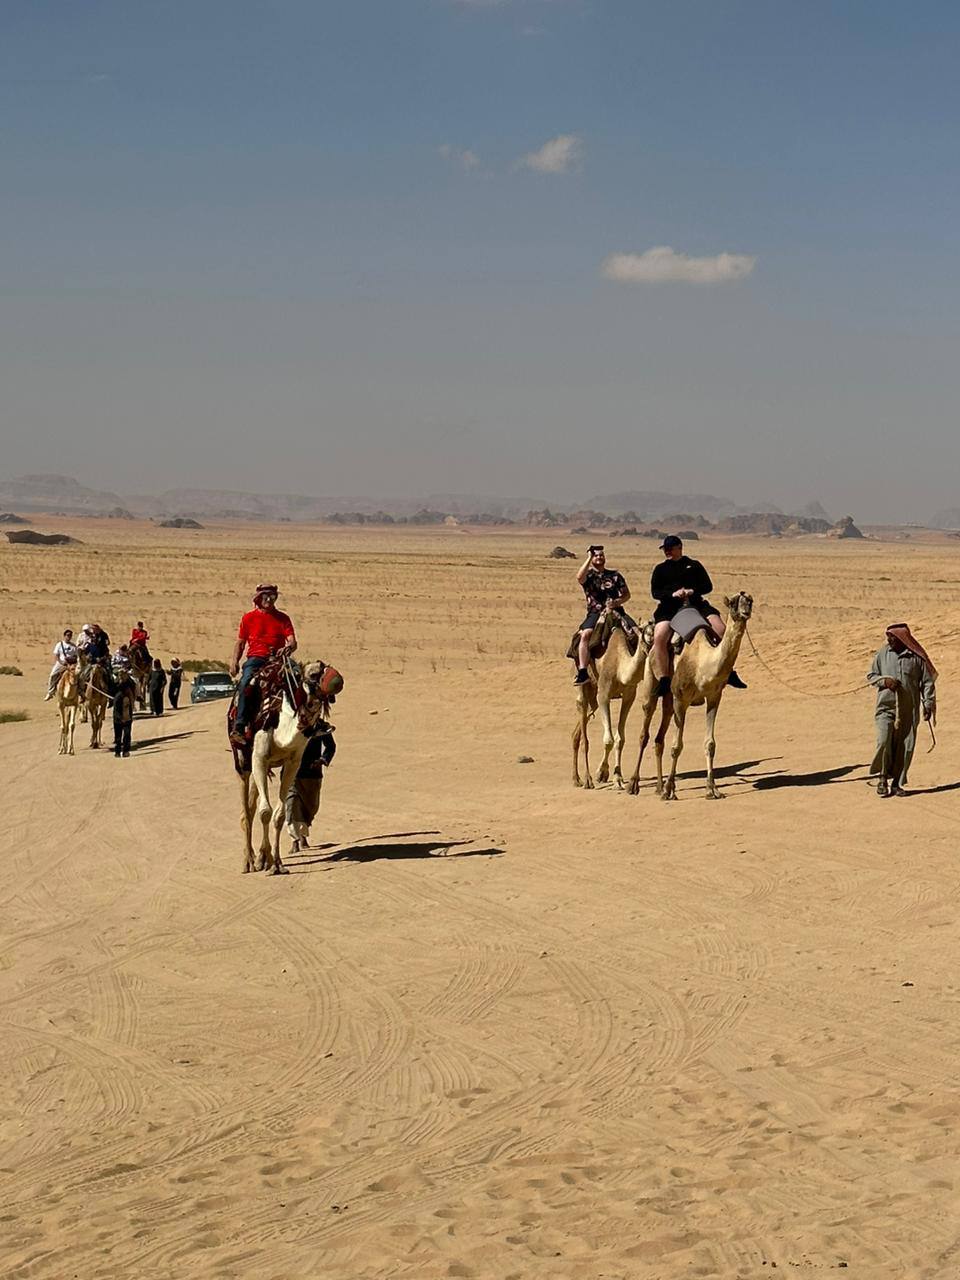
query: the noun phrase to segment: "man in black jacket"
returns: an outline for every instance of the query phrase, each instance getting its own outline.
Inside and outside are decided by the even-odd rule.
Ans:
[[[655,628],[653,646],[650,658],[653,673],[659,677],[658,697],[664,696],[670,689],[668,644],[671,630],[671,620],[681,608],[694,608],[701,614],[718,640],[724,635],[725,625],[717,609],[706,597],[713,584],[704,566],[698,561],[684,555],[682,540],[677,536],[669,534],[659,546],[666,558],[652,570],[651,593],[658,603],[654,615]],[[734,670],[726,682],[734,688],[747,688]]]

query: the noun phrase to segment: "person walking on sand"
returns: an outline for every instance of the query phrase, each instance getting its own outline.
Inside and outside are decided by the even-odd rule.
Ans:
[[[876,653],[866,681],[877,689],[875,713],[877,748],[870,770],[871,774],[880,774],[876,794],[882,798],[905,796],[909,770],[916,745],[916,736],[921,714],[925,721],[936,723],[936,682],[938,673],[922,645],[915,639],[906,623],[894,623],[886,629],[886,642]]]
[[[128,757],[131,749],[131,738],[135,701],[135,688],[132,678],[124,672],[117,686],[113,702],[114,748],[115,757]]]
[[[270,657],[281,651],[291,654],[298,648],[292,621],[287,614],[276,609],[276,602],[279,592],[275,584],[259,584],[253,598],[254,609],[242,615],[229,671],[231,678],[236,679],[240,668],[241,659],[244,658],[238,689],[236,719],[230,736],[234,744],[245,744],[249,715],[249,698],[247,692],[251,680]]]
[[[182,681],[183,669],[179,658],[172,658],[169,673],[169,680],[167,690],[169,704],[172,709],[177,709]]]
[[[702,563],[683,554],[682,538],[668,534],[660,545],[665,559],[653,569],[651,580],[651,594],[658,603],[654,613],[654,638],[650,657],[651,669],[658,678],[657,698],[663,697],[670,692],[670,662],[668,647],[671,629],[670,621],[682,608],[693,608],[700,613],[718,641],[724,636],[725,625],[717,609],[705,596],[714,586]],[[746,689],[746,685],[734,669],[726,682],[733,688]]]
[[[589,547],[586,559],[577,573],[577,580],[585,593],[587,612],[579,627],[579,636],[577,666],[574,682],[577,686],[587,683],[590,677],[588,672],[590,645],[594,630],[601,619],[608,611],[613,610],[624,616],[622,607],[631,597],[624,576],[617,571],[606,567],[604,547],[598,543]],[[627,618],[627,622],[632,626],[632,619]]]
[[[148,677],[148,688],[151,711],[152,715],[160,717],[163,713],[163,697],[164,689],[167,683],[167,676],[160,659],[156,658],[153,662],[153,666]]]
[[[63,633],[61,640],[54,646],[53,655],[55,660],[51,670],[47,690],[43,701],[49,701],[54,695],[60,677],[68,666],[77,664],[79,656],[77,645],[73,641],[73,632],[71,628],[66,628]]]

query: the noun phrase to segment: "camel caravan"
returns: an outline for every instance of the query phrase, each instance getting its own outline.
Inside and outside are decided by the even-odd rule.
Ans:
[[[572,737],[574,786],[594,789],[589,760],[588,723],[598,710],[603,728],[603,755],[596,782],[608,782],[613,754],[612,776],[619,790],[623,787],[622,756],[627,718],[639,695],[643,717],[639,753],[628,789],[633,796],[639,794],[641,766],[659,701],[662,709],[654,741],[657,773],[656,793],[666,800],[676,799],[676,779],[688,709],[705,705],[706,799],[723,799],[714,778],[716,716],[725,687],[746,688],[736,673],[736,660],[752,609],[752,597],[743,591],[724,602],[729,614],[725,624],[706,596],[713,586],[701,563],[683,555],[682,540],[670,535],[661,544],[665,559],[652,574],[651,592],[657,604],[653,619],[641,628],[623,609],[631,594],[621,573],[607,569],[603,546],[592,545],[577,576],[587,598],[587,613],[567,652],[577,665],[575,680],[577,714]],[[669,777],[663,777],[663,751],[671,720],[675,729]],[[611,702],[620,699],[617,723],[614,729]],[[580,772],[581,751],[583,756],[583,778]]]

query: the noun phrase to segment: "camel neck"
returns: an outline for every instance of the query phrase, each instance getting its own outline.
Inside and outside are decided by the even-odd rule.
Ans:
[[[729,663],[731,669],[735,663],[746,627],[746,619],[728,617],[726,629],[718,647],[720,652],[722,665]]]

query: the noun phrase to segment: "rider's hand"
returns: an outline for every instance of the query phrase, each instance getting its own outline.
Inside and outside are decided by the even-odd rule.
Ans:
[[[231,679],[236,679],[238,675],[239,669],[235,664],[230,666],[228,673]]]
[[[899,683],[895,678],[885,677],[882,681],[882,688],[893,691],[899,687]]]

